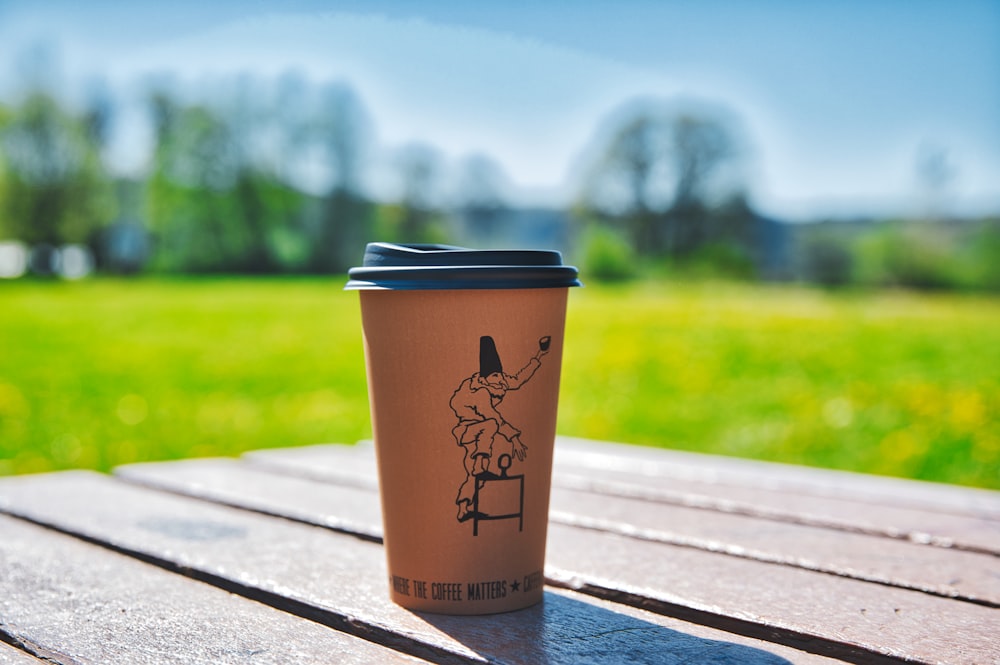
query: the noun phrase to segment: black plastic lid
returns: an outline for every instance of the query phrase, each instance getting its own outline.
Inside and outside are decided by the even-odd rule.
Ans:
[[[369,243],[366,248],[362,266],[350,269],[346,290],[435,290],[480,289],[547,288],[580,286],[577,268],[563,264],[559,251],[539,250],[476,250],[445,245]]]

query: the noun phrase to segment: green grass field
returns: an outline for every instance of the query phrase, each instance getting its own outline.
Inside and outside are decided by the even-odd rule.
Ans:
[[[1000,488],[1000,300],[983,297],[897,293],[841,294],[796,287],[709,283],[650,282],[620,287],[590,286],[571,292],[559,425],[562,434]],[[357,294],[342,291],[342,278],[267,280],[94,280],[78,283],[0,282],[0,475],[76,467],[104,469],[126,462],[237,453],[250,449],[334,441],[349,442],[370,436]]]

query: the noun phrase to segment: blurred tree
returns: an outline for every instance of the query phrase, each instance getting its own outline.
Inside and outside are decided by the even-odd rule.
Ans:
[[[628,227],[633,247],[642,254],[659,254],[662,250],[662,240],[657,224],[663,197],[662,189],[668,177],[665,172],[670,154],[669,119],[661,110],[644,106],[628,113],[612,135],[585,186],[584,197],[584,208],[594,208],[605,214],[620,217]]]
[[[500,165],[489,156],[477,154],[463,160],[458,181],[457,207],[467,226],[467,230],[475,244],[489,246],[497,241],[501,222],[508,207],[503,193],[506,186],[506,178]]]
[[[677,231],[671,224],[680,220],[691,222],[692,228],[679,230],[687,232],[682,236],[686,242],[682,250],[678,250],[675,242],[673,256],[676,260],[672,266],[692,275],[738,279],[745,279],[769,274],[765,266],[769,259],[773,262],[774,251],[769,252],[768,245],[773,239],[761,232],[760,219],[750,206],[745,194],[739,191],[713,206],[698,204],[683,208],[673,206],[663,213],[665,231]]]
[[[640,254],[681,256],[689,254],[709,240],[710,190],[713,178],[727,162],[736,156],[736,143],[731,130],[720,113],[679,110],[657,103],[631,104],[617,115],[611,132],[585,182],[581,198],[585,209],[595,210],[604,216],[621,220],[627,227],[634,247]]]
[[[104,160],[104,155],[109,143],[115,110],[115,103],[105,82],[101,80],[91,82],[89,87],[84,111],[81,120],[87,139],[98,151],[99,156]]]
[[[311,94],[311,88],[304,78],[294,69],[282,74],[277,81],[273,98],[268,113],[274,125],[274,142],[271,153],[278,178],[294,187],[318,193],[321,188],[309,187],[310,178],[307,169],[312,165],[317,142],[315,137],[317,124],[314,100]]]
[[[283,128],[274,126],[274,117],[263,102],[264,96],[257,80],[246,76],[240,76],[235,82],[235,89],[223,112],[229,126],[236,165],[235,181],[232,190],[234,215],[241,223],[239,229],[244,240],[238,245],[240,256],[234,258],[232,268],[241,272],[272,272],[280,269],[284,259],[290,258],[281,251],[281,243],[288,236],[296,222],[301,198],[293,193],[288,183],[282,183],[278,175],[278,161],[274,156],[274,147],[268,143],[268,139]]]
[[[728,130],[716,119],[680,113],[671,123],[672,137],[672,157],[675,179],[673,203],[664,217],[665,243],[668,252],[675,255],[688,254],[707,242],[722,239],[717,236],[713,237],[708,206],[708,194],[709,179],[725,160],[734,156],[734,145]]]
[[[638,274],[635,254],[627,240],[614,230],[595,224],[588,227],[581,240],[582,250],[580,254],[581,270],[590,278],[603,282],[616,282],[629,280]]]
[[[370,130],[365,111],[351,88],[340,84],[323,87],[318,95],[293,71],[280,77],[271,96],[258,80],[244,77],[229,83],[226,104],[181,105],[174,94],[162,88],[150,95],[151,114],[158,142],[149,192],[150,215],[158,243],[159,267],[171,270],[221,270],[245,272],[305,269],[320,272],[342,271],[358,259],[373,227],[374,207],[363,192],[365,164],[369,150]]]
[[[363,106],[351,88],[345,85],[331,85],[323,91],[319,115],[314,128],[314,139],[320,151],[323,166],[329,174],[330,183],[322,201],[310,264],[313,269],[324,272],[345,270],[356,262],[362,254],[365,243],[370,240],[374,221],[374,207],[362,191],[363,174],[370,138],[369,124]]]
[[[14,233],[13,222],[9,217],[9,211],[7,206],[3,203],[7,198],[6,192],[7,186],[6,161],[2,143],[0,143],[0,240],[9,240],[15,238]],[[0,138],[4,135],[6,128],[10,122],[12,117],[12,111],[0,101]]]
[[[852,280],[854,268],[854,256],[848,235],[843,232],[838,233],[835,221],[816,225],[804,234],[799,252],[803,275],[808,281],[830,287],[844,286]]]
[[[181,106],[168,91],[158,90],[151,95],[150,102],[156,138],[153,172],[149,181],[147,197],[148,215],[156,243],[155,267],[170,271],[271,272],[282,267],[281,252],[276,245],[301,197],[277,179],[272,166],[255,144],[258,134],[263,134],[266,114],[259,114],[254,106],[255,95],[243,94],[237,89],[236,99],[221,111],[202,105]]]
[[[858,255],[857,278],[863,284],[879,286],[898,286],[921,289],[939,289],[955,287],[959,281],[960,264],[955,259],[960,244],[955,229],[940,225],[895,220],[880,223],[858,241]]]
[[[113,223],[101,230],[94,243],[97,263],[101,270],[119,274],[136,274],[145,268],[150,256],[150,240],[148,230],[142,220],[142,212],[145,199],[146,180],[122,177],[115,180],[116,199],[118,203],[119,215]]]
[[[110,181],[100,160],[99,149],[88,130],[87,123],[64,110],[52,95],[34,90],[21,104],[10,111],[0,130],[0,159],[3,163],[4,195],[0,204],[3,208],[0,218],[4,219],[9,234],[30,244],[47,244],[82,243],[88,241],[99,227],[109,222],[114,213],[114,199]]]
[[[414,243],[437,242],[443,240],[443,231],[440,227],[442,222],[439,208],[437,204],[441,158],[436,150],[424,144],[412,144],[400,150],[397,157],[401,189],[398,226],[396,230],[399,241]]]
[[[167,94],[155,94],[152,100],[157,131],[157,144],[148,196],[150,225],[157,242],[157,267],[173,271],[237,270],[247,252],[247,244],[254,242],[237,212],[233,192],[244,175],[231,129],[222,118],[204,106],[181,107]]]
[[[951,161],[946,149],[937,145],[923,144],[917,152],[915,168],[918,186],[924,209],[922,214],[926,220],[940,220],[946,216],[948,191],[957,174],[957,170]]]
[[[970,237],[967,263],[968,275],[967,284],[975,288],[1000,292],[1000,218],[988,218],[980,221]]]

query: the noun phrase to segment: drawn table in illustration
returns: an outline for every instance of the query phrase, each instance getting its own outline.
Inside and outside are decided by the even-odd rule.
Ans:
[[[238,459],[199,459],[125,466],[112,475],[75,471],[0,479],[0,663],[281,663],[688,663],[1000,663],[1000,493],[615,444],[560,438],[556,445],[543,604],[508,614],[465,617],[410,612],[388,601],[373,448],[369,445],[328,445],[252,452]]]

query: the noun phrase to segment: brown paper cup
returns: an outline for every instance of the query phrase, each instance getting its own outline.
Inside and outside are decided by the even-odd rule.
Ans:
[[[542,600],[546,532],[567,295],[566,287],[549,288],[364,290],[360,293],[370,400],[379,476],[391,600],[410,609],[450,614],[481,614],[516,610]]]

